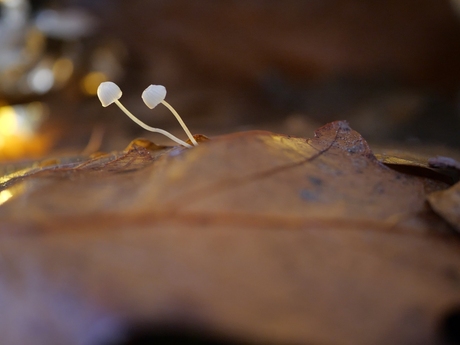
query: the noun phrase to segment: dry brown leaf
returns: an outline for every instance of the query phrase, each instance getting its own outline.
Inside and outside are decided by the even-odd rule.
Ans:
[[[435,192],[428,195],[427,199],[434,211],[438,213],[442,217],[448,221],[456,230],[460,232],[460,184],[456,184],[448,189]]]
[[[0,177],[0,190],[4,190],[9,187],[26,179],[34,177],[54,177],[63,176],[85,172],[98,171],[106,173],[116,173],[137,170],[145,166],[167,150],[168,147],[157,145],[145,139],[140,138],[132,141],[125,150],[108,154],[101,152],[94,153],[88,159],[80,157],[68,158],[63,161],[60,159],[49,159],[37,162],[31,167],[23,168]]]
[[[33,181],[24,180],[26,190],[28,184],[33,184],[34,191],[26,194],[29,211],[28,219],[16,208],[14,200],[4,207],[10,218],[23,222],[51,216],[55,212],[61,216],[99,212],[103,214],[138,214],[155,212],[160,216],[167,214],[190,214],[222,219],[229,216],[234,222],[238,219],[255,221],[259,216],[263,225],[266,217],[277,219],[282,224],[300,226],[315,219],[340,224],[345,220],[359,222],[373,222],[390,230],[399,225],[418,231],[434,228],[424,217],[426,213],[423,179],[398,173],[385,167],[376,160],[363,138],[344,123],[337,122],[318,129],[315,139],[309,140],[288,137],[267,132],[238,133],[216,138],[191,150],[176,148],[154,157],[144,148],[138,146],[118,154],[105,155],[71,166],[51,165],[33,170]],[[130,176],[113,174],[142,167],[155,160],[154,164]],[[69,175],[73,178],[50,182],[47,177]],[[11,179],[3,184],[7,186],[16,180]],[[447,188],[444,183],[434,188]],[[31,177],[29,173],[18,178]],[[48,206],[43,210],[44,200]],[[89,172],[100,171],[95,175]],[[76,201],[72,207],[67,206]]]
[[[426,155],[416,154],[399,150],[385,150],[385,152],[375,154],[377,159],[396,170],[420,176],[424,176],[451,184],[459,181],[460,163],[453,158],[441,156],[433,157]],[[437,186],[433,193],[427,193],[427,199],[434,211],[446,220],[455,228],[460,231],[460,187],[458,184],[447,189],[435,190],[439,188]],[[427,192],[429,192],[430,185],[428,185]]]
[[[8,185],[22,191],[0,206],[0,269],[0,304],[7,317],[0,324],[0,335],[10,344],[99,344],[115,337],[115,344],[123,344],[119,334],[130,337],[132,328],[139,324],[157,328],[166,323],[170,326],[202,328],[254,342],[362,344],[415,343],[438,344],[449,331],[440,331],[443,320],[460,306],[460,243],[443,219],[436,216],[425,203],[427,178],[400,173],[385,166],[375,158],[364,139],[344,122],[334,122],[319,129],[313,139],[295,138],[261,131],[232,134],[214,138],[191,149],[172,148],[146,160],[141,149],[128,151],[123,164],[95,160],[64,175],[57,169],[26,176]],[[141,169],[127,171],[125,163],[135,161]],[[446,189],[445,183],[434,182],[430,189]]]
[[[457,169],[455,160],[447,157],[433,157],[430,155],[411,152],[403,150],[390,150],[386,149],[379,152],[375,153],[376,158],[380,161],[393,169],[409,174],[427,177],[431,179],[442,181],[451,185],[457,182],[460,178],[459,169]]]

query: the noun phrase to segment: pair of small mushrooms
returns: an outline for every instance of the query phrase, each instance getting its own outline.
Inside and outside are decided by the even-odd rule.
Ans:
[[[103,107],[106,107],[111,104],[114,103],[130,118],[141,127],[149,131],[159,133],[164,135],[179,144],[186,147],[191,148],[192,146],[166,131],[162,129],[152,127],[147,125],[132,114],[129,110],[125,108],[119,100],[122,95],[122,91],[115,83],[108,81],[100,84],[98,88],[97,93]],[[177,112],[169,103],[164,100],[166,96],[166,88],[161,85],[151,85],[146,88],[142,94],[142,98],[145,104],[151,109],[155,108],[157,105],[161,103],[169,109],[177,119],[189,138],[193,145],[198,146],[197,142]]]

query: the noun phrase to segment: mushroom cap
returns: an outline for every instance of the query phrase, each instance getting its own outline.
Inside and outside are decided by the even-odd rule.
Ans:
[[[106,107],[111,104],[117,100],[122,97],[122,92],[120,88],[114,83],[109,81],[107,82],[102,82],[99,86],[97,90],[97,94],[100,101],[103,107]]]
[[[145,104],[151,109],[155,107],[165,99],[166,95],[166,88],[162,85],[151,85],[146,88],[142,94],[142,98]]]

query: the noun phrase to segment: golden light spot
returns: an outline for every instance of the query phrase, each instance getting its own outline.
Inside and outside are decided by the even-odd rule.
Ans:
[[[275,149],[275,153],[279,154],[280,153],[285,157],[295,161],[302,160],[308,157],[317,153],[318,151],[314,149],[305,142],[305,139],[303,139],[292,137],[287,137],[283,135],[271,135],[269,136],[260,136],[261,140],[265,143],[266,147],[269,148]]]
[[[17,183],[11,187],[2,191],[0,191],[0,205],[4,204],[5,203],[14,197],[18,196],[24,193],[26,189],[26,185],[23,183]]]
[[[39,133],[38,129],[46,117],[47,113],[47,107],[43,103],[37,102],[33,102],[28,104],[9,106],[4,106],[0,107],[0,159],[15,159],[27,156],[32,157],[42,155],[50,146],[53,139],[43,133]]]
[[[52,66],[52,71],[54,75],[56,83],[60,84],[61,85],[68,81],[68,80],[71,76],[74,70],[74,65],[72,61],[70,59],[66,58],[58,58],[54,63],[53,68]]]
[[[1,205],[8,201],[13,195],[14,194],[10,191],[8,190],[4,190],[0,192],[0,205]]]
[[[0,136],[5,137],[13,134],[17,132],[18,130],[18,121],[16,113],[14,108],[10,106],[5,106],[0,108]]]
[[[84,93],[88,95],[93,96],[97,94],[97,90],[100,84],[103,82],[107,81],[107,75],[101,72],[90,72],[82,79],[81,84],[81,88]]]
[[[40,54],[42,52],[45,45],[46,38],[42,32],[35,28],[28,31],[25,44],[26,44],[25,49],[25,53],[28,55],[32,56],[36,56]]]

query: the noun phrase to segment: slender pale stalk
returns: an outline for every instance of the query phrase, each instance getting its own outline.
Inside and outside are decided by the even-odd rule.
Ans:
[[[199,145],[191,133],[188,128],[185,124],[182,119],[177,112],[169,103],[164,100],[162,100],[161,103],[165,106],[171,111],[178,121],[182,127],[193,144],[195,146]]]
[[[145,129],[152,132],[156,132],[162,134],[166,136],[177,143],[186,147],[190,148],[193,147],[189,144],[176,137],[170,133],[162,129],[156,128],[149,126],[140,120],[136,117],[126,108],[117,100],[115,100],[114,103],[132,120],[140,126]],[[195,139],[192,137],[194,142],[196,143]],[[189,130],[187,129],[186,133]],[[174,110],[169,109],[172,111]]]

